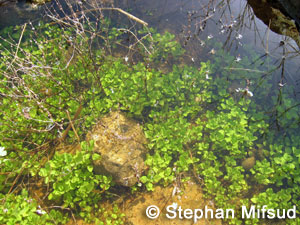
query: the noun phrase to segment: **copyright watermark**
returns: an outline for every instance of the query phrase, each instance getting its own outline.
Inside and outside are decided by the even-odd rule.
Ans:
[[[154,219],[158,218],[159,214],[160,214],[160,210],[157,206],[153,205],[151,205],[147,207],[146,212],[146,216],[150,219]]]
[[[169,219],[175,219],[177,218],[181,220],[184,219],[193,220],[195,224],[198,220],[203,218],[208,219],[231,219],[235,218],[235,213],[234,209],[213,209],[206,206],[202,208],[192,209],[187,208],[183,208],[176,203],[171,204],[166,207],[166,211],[165,216]],[[242,206],[239,213],[242,219],[249,219],[253,218],[264,219],[296,219],[296,208],[295,204],[291,209],[275,209],[269,208],[268,209],[266,205],[260,206],[251,205],[250,207]],[[156,219],[160,214],[160,209],[155,205],[149,205],[146,210],[146,214],[149,219]]]

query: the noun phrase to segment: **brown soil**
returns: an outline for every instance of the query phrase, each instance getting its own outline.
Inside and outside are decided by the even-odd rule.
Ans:
[[[175,203],[182,207],[182,209],[202,209],[206,206],[213,209],[214,206],[212,201],[205,200],[203,197],[202,191],[199,185],[192,182],[188,182],[185,186],[185,190],[181,190],[181,193],[173,195],[174,191],[174,186],[170,186],[165,188],[161,187],[156,187],[154,191],[152,192],[141,193],[141,194],[132,200],[128,200],[122,203],[123,212],[124,212],[126,216],[126,224],[131,225],[173,225],[177,224],[184,225],[189,225],[194,224],[203,225],[210,224],[221,225],[223,221],[219,220],[210,220],[204,219],[198,220],[196,224],[192,219],[189,220],[185,219],[168,219],[166,216],[166,207]],[[146,208],[151,205],[155,205],[162,211],[157,219],[151,219],[147,218],[146,213]]]

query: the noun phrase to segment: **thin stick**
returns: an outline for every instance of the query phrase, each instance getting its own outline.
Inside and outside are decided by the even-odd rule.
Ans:
[[[141,41],[148,36],[150,35],[148,34],[144,36],[140,39],[138,39],[138,37],[131,31],[127,29],[121,28],[117,30],[122,31],[124,31],[128,32],[136,38],[137,42],[128,48],[130,49],[135,45],[139,43],[140,44],[141,44],[149,55],[151,55],[151,53]]]
[[[78,141],[80,142],[80,139],[76,131],[72,121],[70,117],[69,111],[67,109],[66,113],[67,111],[67,115],[70,122],[70,124],[75,134]]]
[[[127,12],[121,9],[122,8],[116,8],[113,7],[109,8],[98,8],[86,10],[83,10],[83,12],[90,12],[98,10],[114,10],[119,12],[125,15],[131,19],[145,26],[148,26],[148,23]],[[68,17],[66,15],[66,17],[59,19],[59,22],[63,22],[61,21]],[[78,14],[82,12],[80,10],[79,12],[75,12],[75,14]],[[52,22],[52,23],[49,24],[54,24],[58,22]],[[52,18],[54,17],[47,15],[51,18]]]
[[[229,67],[231,68],[226,67],[223,69],[230,70],[238,70],[251,72],[262,73],[267,73],[265,71],[255,70],[243,68],[237,68]]]
[[[134,20],[139,23],[145,26],[149,26],[147,25],[149,24],[144,21],[140,19],[125,11],[120,8],[99,8],[102,10],[114,10],[118,11],[123,14],[130,18],[130,19]]]
[[[63,142],[65,140],[68,133],[72,126],[71,119],[70,122],[68,126],[62,135],[61,139],[60,137],[60,142]],[[73,121],[75,121],[79,115],[82,109],[82,104],[80,104],[74,116]]]
[[[17,176],[14,180],[12,185],[9,190],[8,193],[9,195],[11,193],[15,185],[19,179],[25,168],[25,167],[26,166],[22,167],[21,171],[19,172]]]
[[[28,23],[25,23],[21,33],[21,35],[18,42],[17,48],[15,53],[14,58],[8,67],[9,68],[10,68],[12,64],[13,64],[17,57],[17,55],[21,42],[21,41],[23,37],[23,35],[25,31],[27,24]]]

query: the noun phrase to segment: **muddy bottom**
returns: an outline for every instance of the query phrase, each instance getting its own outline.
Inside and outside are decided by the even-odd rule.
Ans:
[[[206,206],[213,209],[214,205],[213,201],[205,200],[203,197],[202,191],[199,185],[192,182],[188,182],[183,190],[174,194],[174,186],[170,186],[165,188],[161,187],[156,187],[154,191],[150,192],[142,193],[133,199],[124,201],[121,207],[126,216],[126,224],[131,225],[170,225],[176,224],[185,225],[198,224],[200,225],[213,224],[217,225],[222,224],[220,220],[216,220],[200,219],[195,223],[193,219],[179,219],[177,214],[177,218],[173,219],[169,219],[166,215],[168,213],[170,217],[174,215],[167,212],[166,208],[171,205],[177,205],[177,210],[180,205],[182,209],[202,209]],[[156,206],[161,210],[159,217],[155,219],[149,219],[146,215],[147,206],[148,207],[152,205]],[[153,214],[156,212],[154,210],[149,212]]]

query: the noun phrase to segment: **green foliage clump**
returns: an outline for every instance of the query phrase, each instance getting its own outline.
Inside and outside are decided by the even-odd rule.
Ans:
[[[197,123],[202,129],[203,137],[202,141],[198,144],[198,151],[201,161],[199,165],[200,170],[202,170],[206,179],[211,179],[208,177],[214,177],[214,172],[209,172],[213,168],[217,171],[216,176],[219,177],[224,177],[224,179],[231,183],[228,190],[228,193],[222,193],[230,199],[235,192],[241,193],[248,189],[244,179],[244,171],[239,162],[247,156],[247,152],[253,147],[254,142],[257,138],[254,134],[259,131],[259,127],[263,127],[263,124],[248,125],[248,117],[241,107],[243,106],[236,104],[231,98],[224,101],[216,112],[208,111],[205,116],[197,121]],[[223,167],[226,172],[225,175],[219,171]],[[219,187],[218,183],[211,182],[216,188]],[[212,188],[208,188],[212,194],[213,192]],[[203,172],[207,169],[209,173]]]
[[[125,214],[121,212],[118,206],[116,205],[115,204],[111,210],[104,209],[106,208],[101,208],[99,211],[101,218],[101,219],[96,218],[95,221],[96,224],[103,225],[117,225],[124,224]]]
[[[33,224],[31,225],[46,224],[63,224],[67,222],[67,217],[60,212],[56,210],[52,209],[46,211],[39,206],[36,200],[29,197],[28,193],[24,188],[19,195],[11,194],[6,195],[0,194],[0,199],[1,203],[0,210],[0,223],[2,224],[13,225],[17,224],[26,225]]]
[[[45,184],[50,184],[53,188],[47,199],[63,203],[63,208],[68,208],[75,209],[79,206],[80,210],[79,215],[83,218],[90,219],[93,208],[98,208],[98,203],[101,198],[101,194],[110,188],[111,184],[111,178],[103,175],[94,175],[93,170],[92,160],[99,160],[100,156],[93,152],[93,144],[89,144],[85,142],[81,142],[81,150],[72,155],[71,153],[56,153],[53,158],[46,163],[45,167],[40,170],[39,175],[45,178]]]

